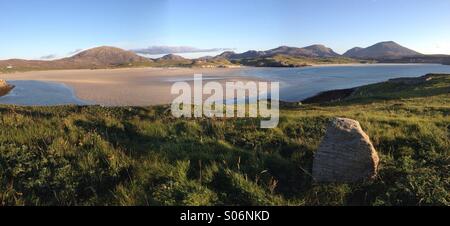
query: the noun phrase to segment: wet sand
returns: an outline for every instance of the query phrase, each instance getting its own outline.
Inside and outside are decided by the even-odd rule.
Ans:
[[[82,100],[97,104],[108,106],[141,106],[165,104],[170,103],[178,95],[171,95],[170,91],[174,81],[186,80],[190,84],[195,74],[203,74],[205,81],[216,81],[223,84],[228,81],[248,81],[250,80],[257,81],[261,79],[246,77],[241,77],[236,72],[236,76],[231,72],[241,70],[238,68],[197,69],[181,68],[137,68],[133,69],[115,69],[93,70],[71,70],[49,71],[40,71],[6,74],[0,74],[1,78],[7,80],[28,80],[54,82],[62,83],[73,88],[77,97]]]

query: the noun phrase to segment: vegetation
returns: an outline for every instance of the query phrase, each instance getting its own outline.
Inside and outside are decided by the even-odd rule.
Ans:
[[[240,66],[239,64],[235,64],[229,61],[228,59],[220,57],[215,57],[215,58],[200,60],[194,60],[192,64],[192,67],[208,68],[213,67],[223,67],[221,68],[228,67],[233,67]]]
[[[282,111],[279,128],[267,130],[259,128],[259,119],[174,119],[166,106],[153,107],[109,108],[97,106],[28,107],[0,106],[0,205],[450,205],[450,105],[450,76],[436,75],[433,80],[420,85],[407,85],[383,83],[364,87],[348,100],[330,104],[297,106],[286,104]],[[372,140],[381,157],[381,168],[377,180],[351,184],[315,184],[311,177],[312,158],[325,132],[326,126],[330,119],[337,116],[358,119]]]
[[[60,69],[44,68],[40,68],[22,67],[17,67],[9,69],[0,67],[0,74],[5,74],[14,73],[23,72],[36,71],[40,71],[57,70],[62,70]]]
[[[363,63],[367,63],[357,60],[343,57],[323,58],[301,57],[297,57],[285,55],[276,55],[272,57],[266,57],[245,59],[233,61],[237,63],[248,66],[265,67],[302,67],[314,65],[335,64],[340,64]]]
[[[394,59],[388,59],[390,58],[384,59],[379,59],[380,64],[381,63],[420,63],[433,64],[437,64],[450,65],[450,56],[448,55],[422,55],[418,56],[415,56],[405,57]]]

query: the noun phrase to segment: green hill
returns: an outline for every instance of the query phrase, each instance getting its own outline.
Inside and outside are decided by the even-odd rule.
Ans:
[[[251,58],[231,61],[235,63],[240,64],[247,66],[264,67],[302,67],[314,65],[339,64],[365,63],[361,61],[343,57],[316,58],[309,57],[305,57],[297,56],[299,57],[284,55],[274,55],[276,56],[269,57]]]
[[[189,120],[172,118],[166,106],[144,108],[140,107],[107,108],[96,106],[26,107],[0,106],[0,205],[412,205],[450,205],[450,146],[449,142],[450,116],[450,80],[448,75],[433,75],[431,80],[418,84],[384,83],[362,87],[348,99],[333,103],[302,105],[286,104],[282,110],[279,128],[269,130],[259,128],[259,119],[196,119]],[[312,158],[325,132],[325,128],[330,119],[337,116],[353,118],[359,121],[372,140],[381,157],[380,173],[376,180],[354,184],[317,184],[312,182],[311,173]]]

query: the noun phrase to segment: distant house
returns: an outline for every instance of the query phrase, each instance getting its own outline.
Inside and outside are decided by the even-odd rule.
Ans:
[[[13,69],[13,66],[10,65],[5,68],[9,69]]]

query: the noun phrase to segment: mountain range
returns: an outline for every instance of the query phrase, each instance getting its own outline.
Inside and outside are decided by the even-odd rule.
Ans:
[[[284,46],[264,51],[257,51],[253,50],[242,53],[238,53],[227,51],[215,57],[204,57],[196,59],[187,59],[177,55],[171,54],[165,56],[157,59],[152,59],[141,56],[134,52],[112,47],[104,46],[82,51],[70,57],[50,61],[13,59],[0,61],[0,71],[8,71],[8,69],[33,70],[56,69],[88,69],[118,67],[149,66],[158,67],[178,66],[187,67],[215,67],[239,65],[258,66],[272,66],[291,67],[304,66],[312,64],[333,63],[347,63],[358,62],[358,60],[374,60],[380,62],[393,62],[408,63],[412,62],[441,63],[448,64],[450,61],[450,56],[446,55],[425,55],[402,46],[392,41],[387,42],[381,42],[366,48],[354,47],[342,55],[323,45],[313,45],[301,48],[295,47]]]
[[[228,51],[218,56],[233,60],[246,59],[251,58],[268,57],[272,57],[276,55],[284,55],[296,57],[319,57],[317,58],[324,57],[340,57],[340,55],[335,52],[330,48],[323,45],[314,45],[301,48],[285,46],[281,46],[277,48],[265,51],[255,51],[253,50],[238,54],[238,53]]]
[[[297,57],[310,57],[321,58],[344,57],[359,59],[371,59],[375,60],[384,59],[391,59],[416,56],[422,56],[423,54],[417,52],[402,46],[392,41],[381,42],[366,48],[356,47],[349,50],[342,55],[335,52],[330,48],[323,45],[313,45],[301,48],[284,46],[265,51],[255,51],[253,50],[238,54],[233,52],[225,52],[218,56],[233,60],[264,57],[272,57],[276,55],[283,55]]]

